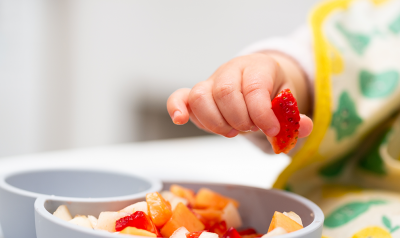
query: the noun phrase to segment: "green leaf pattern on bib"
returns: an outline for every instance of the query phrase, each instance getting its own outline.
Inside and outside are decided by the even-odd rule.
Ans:
[[[357,217],[367,211],[371,207],[369,206],[376,205],[385,204],[386,202],[382,200],[370,200],[372,201],[364,202],[352,202],[342,206],[338,208],[331,213],[327,216],[324,222],[324,226],[328,227],[329,228],[333,228],[338,227],[344,225]]]
[[[331,126],[336,130],[337,136],[337,140],[339,141],[344,138],[350,136],[355,132],[358,127],[362,122],[362,120],[357,113],[356,106],[355,102],[351,99],[348,92],[344,91],[340,96],[339,103],[337,111],[333,113],[332,118]]]
[[[376,142],[374,144],[360,159],[358,163],[358,167],[363,170],[375,175],[382,176],[387,174],[386,168],[382,158],[380,154],[380,148],[382,144],[384,144],[388,134],[390,133],[390,130],[386,130],[378,137]]]
[[[389,26],[389,30],[396,34],[400,33],[400,14]]]
[[[399,80],[399,72],[392,70],[380,73],[375,73],[375,74],[365,70],[362,70],[359,75],[359,82],[362,94],[366,97],[371,98],[380,98],[388,96],[392,94],[396,90]]]
[[[355,33],[348,30],[342,25],[338,22],[336,26],[339,31],[346,39],[352,48],[357,54],[362,55],[363,55],[365,51],[371,40],[370,36],[358,33]]]
[[[386,228],[391,232],[389,233],[393,233],[399,229],[400,227],[399,225],[395,226],[393,226],[391,221],[387,216],[383,216],[382,218],[382,222]]]

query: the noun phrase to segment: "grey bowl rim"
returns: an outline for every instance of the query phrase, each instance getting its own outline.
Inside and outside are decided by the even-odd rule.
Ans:
[[[60,201],[83,202],[87,201],[96,202],[108,202],[128,200],[144,197],[147,193],[155,191],[160,191],[163,186],[161,181],[153,178],[144,177],[128,173],[119,172],[114,170],[101,169],[93,168],[69,168],[67,167],[61,168],[57,168],[35,169],[24,169],[6,173],[2,173],[0,176],[0,188],[14,194],[26,197],[35,198],[41,197],[54,198],[60,199]],[[145,190],[141,192],[123,196],[114,196],[98,198],[94,198],[72,197],[52,195],[33,192],[18,188],[7,183],[6,180],[9,177],[21,174],[35,172],[47,172],[50,171],[86,171],[122,175],[140,179],[149,183],[151,188]]]
[[[304,228],[300,230],[290,233],[283,235],[277,237],[284,238],[290,238],[307,237],[307,235],[313,232],[323,226],[324,219],[324,215],[321,209],[314,203],[306,198],[288,191],[273,189],[268,189],[250,186],[233,184],[222,183],[198,182],[186,182],[187,183],[196,183],[201,184],[205,186],[208,184],[226,186],[232,186],[250,188],[264,190],[275,193],[295,199],[306,206],[311,209],[314,214],[314,219],[311,224]],[[38,197],[35,202],[34,207],[36,212],[43,218],[53,222],[66,228],[67,228],[91,235],[97,234],[98,237],[119,238],[124,237],[119,234],[111,233],[106,231],[90,229],[78,226],[65,221],[52,215],[44,206],[46,201],[50,200],[57,201],[62,201],[58,198],[54,197]],[[167,182],[171,182],[175,183],[184,184],[185,182],[173,181],[164,181]],[[135,236],[129,235],[131,237],[144,238],[141,236]],[[89,200],[84,202],[90,202]]]

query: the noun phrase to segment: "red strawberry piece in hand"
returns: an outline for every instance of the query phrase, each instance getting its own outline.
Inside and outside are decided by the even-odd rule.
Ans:
[[[272,109],[280,124],[280,132],[274,137],[267,137],[271,144],[275,153],[278,154],[282,152],[287,154],[291,149],[295,147],[298,138],[300,123],[299,125],[300,116],[296,100],[290,90],[291,89],[285,89],[277,95],[272,101]]]

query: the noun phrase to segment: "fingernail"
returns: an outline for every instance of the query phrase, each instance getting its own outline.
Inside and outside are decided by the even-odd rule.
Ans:
[[[255,126],[252,126],[251,129],[251,131],[255,132],[259,130],[259,128]]]
[[[277,133],[278,135],[279,131],[277,127],[271,127],[264,131],[265,134],[271,137],[276,136]]]
[[[176,122],[175,118],[180,115],[183,114],[179,111],[175,111],[172,117],[172,119],[174,123],[175,124],[179,125],[182,123],[177,121]]]
[[[225,136],[231,138],[236,136],[237,134],[238,136],[239,131],[235,129],[233,129]]]

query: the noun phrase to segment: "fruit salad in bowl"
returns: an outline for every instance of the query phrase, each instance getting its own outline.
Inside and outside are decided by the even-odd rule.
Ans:
[[[275,211],[270,221],[267,233],[260,233],[255,229],[251,227],[244,227],[239,210],[240,202],[231,197],[225,196],[206,187],[200,188],[196,193],[190,189],[176,184],[172,184],[169,189],[165,191],[148,193],[143,201],[136,202],[118,211],[103,211],[96,217],[89,214],[77,214],[73,217],[70,212],[67,205],[61,205],[54,211],[53,215],[65,221],[82,227],[127,235],[150,237],[193,238],[243,238],[272,237],[290,233],[299,230],[303,229],[302,219],[294,212],[282,212]],[[266,227],[269,223],[265,222]]]

